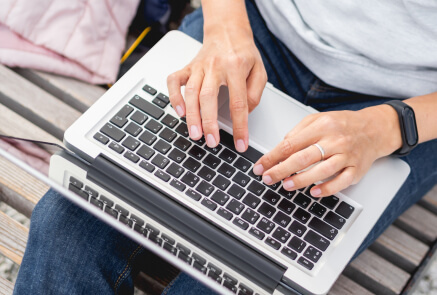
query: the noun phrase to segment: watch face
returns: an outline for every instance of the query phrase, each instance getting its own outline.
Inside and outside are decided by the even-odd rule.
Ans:
[[[415,117],[413,110],[409,108],[405,108],[403,111],[404,127],[406,139],[406,141],[409,146],[413,146],[417,144],[418,142],[418,137],[416,124]]]

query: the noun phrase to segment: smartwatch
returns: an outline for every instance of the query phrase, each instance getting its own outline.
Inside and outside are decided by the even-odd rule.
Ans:
[[[408,155],[414,147],[418,144],[418,140],[419,140],[414,110],[408,105],[401,101],[397,100],[392,100],[384,103],[385,104],[389,105],[395,109],[398,115],[399,120],[402,139],[402,147],[394,152],[393,155],[396,155],[400,157]]]

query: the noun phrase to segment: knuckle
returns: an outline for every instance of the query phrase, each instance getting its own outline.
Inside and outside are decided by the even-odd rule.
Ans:
[[[233,126],[233,131],[236,136],[239,137],[246,132],[246,128],[242,126]]]
[[[196,121],[199,114],[198,112],[191,110],[186,110],[186,114],[187,118],[194,119],[196,119]]]
[[[212,118],[202,118],[202,124],[205,130],[212,130],[215,126],[217,121]]]
[[[167,77],[167,83],[170,83],[176,80],[177,80],[177,78],[178,76],[176,72],[171,74]]]
[[[247,102],[244,100],[240,98],[234,98],[234,99],[231,104],[231,109],[236,112],[242,112],[246,110],[247,110]]]
[[[222,64],[223,60],[221,56],[215,55],[216,56],[211,56],[207,61],[206,63],[209,68],[213,69],[218,67]]]
[[[286,155],[289,155],[293,153],[293,150],[294,148],[290,138],[285,138],[281,143],[280,147],[282,152]]]
[[[305,167],[309,166],[311,160],[311,156],[308,152],[304,151],[303,152],[296,154],[296,160],[300,168],[301,167]]]
[[[200,94],[199,93],[199,98],[200,100],[204,100],[213,98],[214,92],[215,91],[211,88],[202,88]]]

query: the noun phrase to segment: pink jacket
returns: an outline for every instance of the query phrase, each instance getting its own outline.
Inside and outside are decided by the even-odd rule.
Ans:
[[[63,0],[1,0],[0,11],[0,63],[15,67],[26,67],[73,77],[95,84],[111,83],[115,81],[119,66],[119,60],[124,49],[127,30],[135,14],[139,0],[75,0],[71,1]]]

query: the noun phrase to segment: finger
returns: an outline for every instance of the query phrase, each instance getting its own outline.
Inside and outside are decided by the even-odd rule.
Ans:
[[[307,168],[313,164],[319,162],[321,158],[320,150],[315,146],[311,145],[311,146],[292,154],[282,162],[274,166],[268,170],[263,174],[263,181],[268,185],[275,183],[299,171],[303,170]],[[293,190],[293,188],[289,186],[289,190]]]
[[[233,125],[233,129],[234,143],[237,151],[241,153],[246,151],[248,146],[248,113],[247,98],[246,81],[243,75],[235,73],[227,77],[227,81],[229,89],[230,101],[230,112],[232,117]]]
[[[263,91],[267,81],[267,75],[263,64],[261,60],[261,62],[255,64],[255,65],[252,69],[250,74],[247,80],[247,97],[248,109],[249,113],[259,104]]]
[[[310,125],[310,124],[315,123],[320,114],[318,113],[316,114],[311,114],[307,116],[303,119],[290,131],[286,134],[285,138],[297,136],[295,135],[299,133],[303,130]],[[317,125],[316,128],[318,127]]]
[[[218,78],[212,73],[210,73],[205,76],[199,96],[201,112],[202,120],[202,126],[206,141],[208,147],[212,148],[217,146],[220,140],[219,133],[219,128],[217,120],[218,106],[218,95],[220,86],[220,82]]]
[[[310,192],[312,196],[317,197],[324,197],[329,196],[335,194],[353,184],[355,178],[356,172],[356,167],[347,167],[337,176],[333,179],[319,185],[313,187]]]
[[[181,86],[185,85],[188,80],[190,75],[190,71],[186,68],[172,74],[167,77],[167,84],[169,95],[169,97],[171,104],[176,111],[179,116],[182,117],[185,115],[185,102],[181,93]]]
[[[204,76],[203,70],[192,71],[190,78],[189,78],[185,88],[185,95],[186,113],[188,129],[190,137],[194,140],[199,140],[202,136],[201,117],[199,103],[199,95]]]
[[[334,155],[328,159],[316,165],[307,171],[305,171],[284,179],[283,185],[284,189],[290,191],[306,187],[314,183],[328,178],[332,176],[340,171],[345,168],[346,162],[346,157],[343,155]]]

